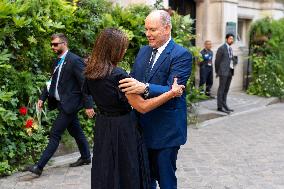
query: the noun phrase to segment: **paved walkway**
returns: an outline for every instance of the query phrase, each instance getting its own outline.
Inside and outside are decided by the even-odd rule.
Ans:
[[[233,105],[233,101],[235,97],[230,97],[229,102],[237,111],[233,114],[203,122],[197,128],[199,129],[190,128],[188,132],[189,137],[189,141],[180,151],[178,159],[178,189],[284,189],[284,103],[267,106],[260,103],[250,110],[243,111],[236,109],[238,104]],[[54,165],[46,169],[40,178],[33,178],[28,172],[18,173],[12,176],[0,179],[0,189],[86,189],[90,189],[90,172],[91,166],[85,166],[77,168],[69,168],[66,164],[74,160],[78,157],[77,153],[66,156],[57,158]]]
[[[197,129],[189,129],[190,140],[182,149],[179,158],[179,169],[178,173],[179,179],[179,189],[273,189],[284,189],[284,103],[261,108],[257,110],[246,113],[228,116],[219,118],[202,123]]]
[[[229,107],[234,109],[235,110],[234,115],[241,113],[243,113],[256,110],[256,109],[264,107],[274,103],[277,103],[279,101],[278,98],[266,98],[250,95],[245,94],[247,93],[239,92],[234,92],[229,94],[228,99],[228,105]],[[195,109],[195,115],[196,113],[199,121],[200,122],[202,122],[206,120],[213,119],[219,117],[226,116],[227,114],[220,112],[217,111],[217,99],[210,99],[212,100],[208,100],[197,103],[197,105]]]

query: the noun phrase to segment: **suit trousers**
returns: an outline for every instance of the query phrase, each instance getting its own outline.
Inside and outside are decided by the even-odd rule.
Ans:
[[[180,147],[170,147],[172,148],[156,149],[148,149],[149,162],[150,166],[151,184],[151,189],[156,189],[157,186],[156,181],[158,181],[160,189],[177,189],[177,179],[175,173],[177,168],[176,167],[176,163],[178,151]]]
[[[200,68],[200,80],[199,87],[202,87],[205,83],[206,85],[206,91],[205,91],[207,95],[210,95],[210,93],[213,83],[213,67],[211,66],[205,65],[201,65]]]
[[[225,106],[226,108],[227,104],[227,97],[231,82],[232,78],[232,75],[228,76],[219,76],[219,86],[217,94],[217,108],[221,108]]]
[[[89,147],[88,143],[81,127],[80,126],[79,120],[76,112],[69,114],[65,113],[61,106],[59,102],[58,103],[57,102],[58,106],[59,113],[51,129],[50,134],[49,142],[37,164],[40,169],[43,169],[49,160],[53,155],[57,149],[58,148],[61,137],[65,130],[67,129],[70,135],[75,138],[78,147],[81,155],[81,158],[86,159],[90,158],[90,154]]]

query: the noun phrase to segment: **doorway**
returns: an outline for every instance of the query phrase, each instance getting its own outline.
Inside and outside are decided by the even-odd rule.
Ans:
[[[194,20],[193,27],[193,31],[192,31],[195,36],[196,32],[196,4],[195,0],[169,0],[169,7],[170,7],[174,10],[178,12],[178,14],[183,15],[185,15],[184,16],[189,14],[192,19]],[[195,45],[195,40],[193,40],[191,41],[192,45]]]

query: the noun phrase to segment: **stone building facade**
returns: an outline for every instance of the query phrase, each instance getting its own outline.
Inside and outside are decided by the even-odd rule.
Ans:
[[[231,91],[239,91],[244,89],[247,85],[250,72],[250,68],[248,60],[249,32],[250,25],[257,20],[264,17],[270,17],[276,19],[284,18],[284,0],[164,0],[163,2],[165,7],[170,7],[183,15],[190,14],[192,18],[196,20],[195,25],[195,30],[196,38],[195,45],[202,48],[205,40],[212,40],[214,54],[218,47],[224,43],[226,32],[234,33],[236,37],[236,41],[233,47],[234,55],[238,55],[238,65],[236,66],[235,75],[232,81],[231,87]],[[144,4],[153,5],[157,0],[111,0],[114,2],[118,3],[123,6],[126,6],[132,4]],[[218,83],[218,79],[214,78],[213,93],[217,91]],[[197,70],[196,74],[197,82],[198,83],[199,74]]]

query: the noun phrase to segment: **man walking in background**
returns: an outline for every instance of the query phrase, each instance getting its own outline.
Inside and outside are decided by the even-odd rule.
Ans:
[[[234,111],[228,107],[227,102],[227,97],[231,82],[232,78],[234,74],[234,67],[236,63],[234,60],[233,56],[233,52],[231,46],[233,44],[234,40],[234,35],[232,34],[227,34],[226,36],[226,40],[225,44],[218,48],[216,55],[215,63],[215,67],[216,77],[219,77],[219,86],[217,94],[217,110],[228,114]]]
[[[132,78],[127,78],[120,81],[120,88],[124,88],[122,92],[140,94],[147,98],[155,97],[170,90],[175,77],[178,77],[178,83],[185,86],[191,73],[192,61],[192,55],[184,48],[176,44],[171,38],[171,20],[170,16],[166,11],[156,10],[149,14],[145,21],[145,32],[149,45],[142,47],[137,56],[131,74]],[[151,189],[156,189],[156,181],[158,181],[160,189],[177,189],[177,179],[175,174],[176,170],[176,163],[178,151],[181,145],[185,144],[187,137],[187,111],[185,93],[179,98],[174,98],[158,108],[148,113],[139,115],[140,124],[143,130],[144,139],[148,150],[151,175]]]
[[[61,33],[52,35],[51,40],[51,49],[58,55],[58,59],[53,64],[52,71],[52,77],[49,86],[45,87],[38,101],[38,107],[41,109],[45,100],[48,99],[48,106],[50,110],[56,109],[57,108],[59,112],[50,132],[49,142],[41,157],[37,163],[29,168],[28,170],[40,177],[43,169],[58,147],[62,135],[66,129],[67,129],[71,136],[74,137],[78,146],[81,156],[75,163],[70,164],[71,167],[79,166],[91,163],[91,158],[88,143],[79,122],[77,114],[80,109],[84,106],[86,108],[86,112],[91,118],[94,113],[92,98],[82,94],[82,87],[84,80],[83,72],[85,65],[81,58],[68,50],[68,41],[65,35]]]
[[[206,40],[204,44],[204,49],[199,53],[202,55],[203,61],[199,63],[200,69],[200,80],[199,87],[204,91],[205,88],[205,94],[209,97],[211,97],[211,90],[213,83],[213,65],[212,67],[213,52],[211,49],[212,45],[211,41],[207,40]]]

